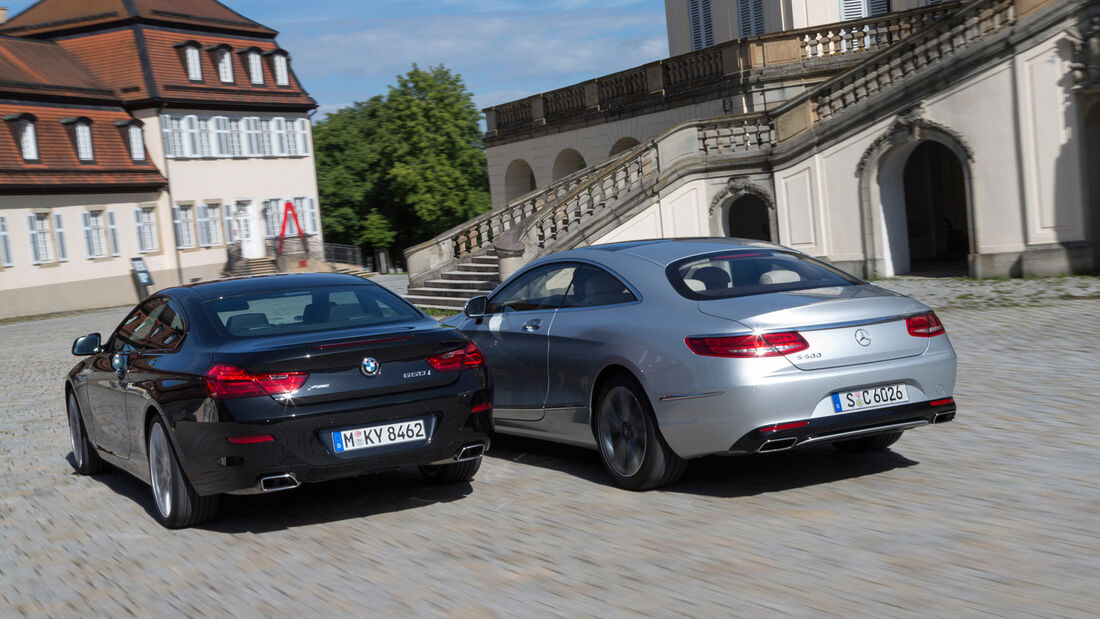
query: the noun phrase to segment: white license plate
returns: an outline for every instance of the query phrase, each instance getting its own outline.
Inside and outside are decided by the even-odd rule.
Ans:
[[[863,409],[876,408],[909,401],[906,384],[900,383],[899,384],[883,385],[852,391],[833,393],[832,399],[835,412],[840,413]]]
[[[339,453],[400,443],[425,440],[426,436],[424,420],[415,420],[332,432],[332,439],[335,452]]]

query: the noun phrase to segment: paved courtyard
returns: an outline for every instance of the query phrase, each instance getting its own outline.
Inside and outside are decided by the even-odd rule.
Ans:
[[[0,616],[318,615],[322,612],[361,615],[529,616],[538,615],[774,615],[823,613],[864,616],[1096,616],[1100,597],[1100,279],[1067,278],[1002,282],[903,279],[878,282],[928,300],[937,307],[959,354],[958,419],[953,423],[910,431],[888,452],[867,456],[843,455],[827,447],[763,456],[695,460],[681,483],[667,489],[636,494],[611,487],[594,452],[500,436],[472,484],[430,488],[409,470],[255,497],[227,497],[217,522],[192,530],[166,531],[154,522],[148,488],[118,471],[87,479],[73,474],[61,393],[62,377],[75,360],[68,352],[73,337],[93,331],[110,332],[123,309],[0,325],[0,346],[6,359],[0,391]]]

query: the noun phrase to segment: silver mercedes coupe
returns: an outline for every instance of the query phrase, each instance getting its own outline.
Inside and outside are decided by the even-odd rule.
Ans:
[[[598,449],[608,473],[620,487],[643,490],[675,482],[684,471],[687,460],[709,455],[773,452],[826,442],[850,452],[883,450],[906,430],[953,419],[956,356],[940,321],[928,306],[860,279],[802,253],[776,244],[734,239],[708,238],[625,242],[565,251],[531,262],[489,295],[470,299],[463,313],[449,319],[482,350],[495,385],[494,416],[497,431]]]

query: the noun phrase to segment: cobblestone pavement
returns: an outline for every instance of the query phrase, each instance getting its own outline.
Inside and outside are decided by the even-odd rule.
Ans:
[[[760,615],[811,614],[911,616],[1094,616],[1100,606],[1100,509],[1099,300],[1048,298],[1046,304],[990,307],[957,297],[986,283],[961,282],[952,298],[942,282],[908,279],[879,282],[943,302],[941,316],[960,355],[957,422],[908,432],[890,451],[870,456],[843,455],[827,447],[763,456],[694,461],[682,483],[663,490],[634,494],[608,485],[595,453],[500,436],[472,484],[429,488],[408,470],[255,497],[227,497],[218,522],[197,529],[171,532],[154,523],[149,489],[118,471],[86,479],[73,475],[60,387],[72,338],[94,330],[111,331],[122,310],[0,325],[0,345],[6,358],[0,408],[0,615],[314,615],[321,611],[360,615],[528,616],[533,615]],[[1021,284],[1052,287],[1062,279]]]

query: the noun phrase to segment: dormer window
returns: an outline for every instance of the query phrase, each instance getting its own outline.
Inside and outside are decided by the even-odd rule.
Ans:
[[[123,137],[129,149],[132,161],[145,161],[145,151],[143,141],[142,121],[134,119],[115,121],[116,126],[123,132]]]
[[[83,162],[94,162],[94,154],[91,129],[91,120],[86,117],[64,118],[61,123],[72,127],[72,132],[71,136],[75,144],[78,159]]]
[[[12,124],[13,133],[20,150],[24,162],[38,162],[39,156],[37,147],[36,118],[33,114],[24,113],[5,116],[4,120]]]
[[[206,47],[206,51],[211,52],[212,56],[219,78],[222,83],[234,83],[234,74],[232,56],[232,48],[225,44],[215,45],[217,46]]]
[[[288,60],[286,54],[280,50],[274,53],[272,57],[275,78],[277,86],[287,86],[291,83],[289,81]]]
[[[260,53],[257,51],[248,51],[247,57],[251,83],[255,85],[263,85],[264,81]]]
[[[193,82],[202,82],[202,72],[200,52],[200,44],[196,41],[192,40],[176,44],[174,47],[182,51],[182,58],[188,79]]]
[[[133,124],[128,127],[129,144],[132,161],[145,161],[142,130],[140,126]]]

